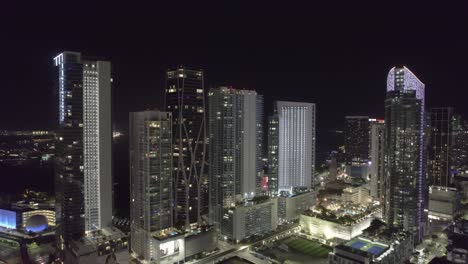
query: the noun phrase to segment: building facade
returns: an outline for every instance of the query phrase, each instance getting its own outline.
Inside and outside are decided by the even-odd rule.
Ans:
[[[175,212],[174,216],[176,225],[183,225],[187,228],[192,223],[201,222],[201,215],[202,207],[206,207],[207,205],[202,204],[201,193],[201,186],[207,170],[206,163],[207,142],[206,138],[205,107],[204,78],[203,71],[192,69],[185,67],[180,67],[166,71],[166,78],[165,105],[165,111],[172,113],[173,132],[173,170]]]
[[[153,238],[153,233],[173,227],[173,216],[172,205],[173,201],[172,192],[172,176],[173,162],[172,151],[172,117],[170,112],[149,111],[130,113],[130,192],[131,204],[130,208],[131,232],[131,251],[142,258],[148,261],[152,258],[156,258],[157,253],[153,249],[155,241]]]
[[[359,164],[366,163],[369,159],[369,141],[370,124],[368,116],[345,116],[345,127],[344,131],[345,141],[344,139],[345,147],[345,155],[347,164],[351,164],[355,163]]]
[[[80,237],[86,232],[96,231],[111,225],[112,219],[112,152],[111,97],[111,69],[110,62],[82,58],[81,53],[65,51],[54,58],[54,63],[56,71],[56,85],[58,93],[58,117],[59,121],[56,163],[56,176],[55,180],[56,192],[56,208],[59,242],[63,242]]]
[[[453,137],[452,132],[452,121],[453,109],[449,107],[443,108],[430,108],[430,145],[428,149],[428,185],[435,186],[448,187],[452,184],[450,171],[451,163],[450,155]]]
[[[286,222],[286,223],[294,221],[299,218],[300,214],[310,209],[316,202],[316,192],[305,192],[300,194],[290,195],[283,195],[277,197],[278,201],[278,220],[281,222]]]
[[[232,234],[233,225],[226,220],[227,211],[239,201],[252,198],[257,194],[262,173],[262,123],[263,115],[262,110],[263,98],[254,91],[244,90],[238,90],[226,87],[220,87],[209,90],[209,119],[210,145],[209,149],[210,161],[209,181],[210,191],[210,220],[221,235]]]
[[[425,160],[424,119],[424,85],[407,67],[395,67],[390,70],[387,80],[387,92],[385,104],[386,162],[387,160],[386,175],[389,180],[389,186],[387,196],[388,207],[387,222],[390,227],[397,227],[414,233],[414,243],[419,243],[423,236],[427,216],[424,211],[427,207],[427,187],[425,181]]]
[[[382,204],[384,201],[384,197],[386,182],[386,178],[384,177],[385,159],[385,124],[383,120],[376,120],[371,122],[370,129],[370,187],[371,195],[373,199],[381,202]]]
[[[278,117],[278,126],[279,130],[278,137],[278,190],[292,193],[294,188],[299,188],[310,189],[312,186],[312,182],[315,172],[315,127],[316,109],[315,104],[311,103],[290,102],[282,101],[277,101],[275,106]]]
[[[232,208],[228,212],[228,217],[233,226],[232,234],[224,234],[225,238],[237,242],[241,241],[253,235],[262,235],[277,228],[278,220],[278,198],[273,198],[260,201],[252,200],[238,205]]]
[[[279,134],[278,117],[276,114],[268,117],[268,136],[267,134],[268,142],[268,175],[268,193],[272,196],[278,195],[278,156]]]

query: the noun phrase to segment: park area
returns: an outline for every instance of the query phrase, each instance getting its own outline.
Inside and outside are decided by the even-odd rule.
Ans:
[[[289,247],[289,248],[308,255],[321,258],[327,258],[328,254],[331,250],[332,249],[328,247],[321,244],[317,242],[301,238],[296,237],[292,237],[283,242]]]
[[[273,244],[268,245],[258,250],[259,253],[265,256],[278,261],[281,263],[290,264],[310,263],[319,264],[324,264],[328,263],[328,254],[331,250],[331,248],[327,246],[323,245],[318,242],[305,239],[298,237],[294,236],[281,240],[277,241]]]

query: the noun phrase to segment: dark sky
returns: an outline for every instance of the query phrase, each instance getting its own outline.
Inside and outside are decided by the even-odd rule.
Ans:
[[[328,136],[327,130],[341,129],[345,115],[365,114],[378,117],[382,116],[387,72],[394,65],[407,65],[426,85],[427,106],[454,106],[456,111],[468,117],[466,90],[468,85],[468,4],[464,1],[375,1],[371,4],[360,1],[309,1],[330,3],[324,4],[299,5],[290,1],[283,1],[278,5],[272,3],[237,5],[235,1],[218,1],[226,4],[202,5],[202,1],[191,1],[190,4],[178,1],[173,5],[161,4],[156,1],[151,5],[140,5],[127,0],[124,4],[104,4],[64,1],[52,4],[43,3],[48,1],[27,1],[23,4],[0,4],[0,48],[2,60],[0,64],[0,129],[52,129],[55,124],[54,104],[55,100],[52,87],[52,57],[63,50],[80,51],[84,54],[110,60],[113,67],[114,85],[115,121],[118,128],[126,131],[128,112],[157,106],[162,102],[163,72],[168,66],[180,64],[195,65],[205,70],[207,87],[219,84],[230,84],[239,88],[255,89],[266,97],[266,113],[270,113],[274,99],[313,101],[318,104],[317,124],[319,147]]]

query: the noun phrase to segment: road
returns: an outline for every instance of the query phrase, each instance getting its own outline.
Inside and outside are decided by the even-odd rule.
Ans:
[[[219,247],[221,248],[221,252],[216,253],[203,259],[186,262],[189,264],[213,264],[228,259],[232,257],[237,256],[244,259],[254,263],[263,264],[272,263],[268,261],[261,259],[249,253],[250,247],[254,245],[261,245],[275,241],[286,237],[298,232],[300,226],[296,224],[284,230],[257,241],[250,243],[238,245],[231,245],[223,241],[219,241]]]

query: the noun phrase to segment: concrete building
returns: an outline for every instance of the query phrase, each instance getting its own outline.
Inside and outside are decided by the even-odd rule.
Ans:
[[[351,202],[357,204],[363,205],[364,206],[368,206],[371,201],[370,193],[368,189],[364,187],[360,186],[356,187],[348,187],[344,189],[343,188],[343,192],[341,196],[341,200],[344,202]]]
[[[301,228],[301,232],[308,236],[312,238],[335,242],[338,241],[349,240],[357,236],[362,234],[363,230],[369,227],[371,222],[374,218],[373,216],[369,215],[356,220],[348,221],[347,222],[338,220],[335,218],[330,218],[317,215],[311,215],[306,212],[302,214],[301,213],[299,221]]]
[[[315,151],[316,139],[315,134],[316,108],[315,104],[311,103],[277,101],[275,106],[278,119],[278,127],[279,131],[278,136],[278,188],[280,192],[283,191],[293,193],[294,188],[309,189],[312,187],[312,179],[315,174]]]
[[[82,58],[81,53],[66,51],[54,57],[56,85],[58,93],[58,107],[59,127],[57,131],[58,141],[56,145],[57,154],[55,159],[57,163],[55,185],[56,194],[57,232],[59,244],[82,237],[85,233],[96,231],[111,225],[113,204],[112,189],[112,150],[111,99],[111,62],[98,60]]]
[[[268,193],[272,196],[276,196],[278,193],[278,171],[279,141],[278,143],[279,137],[279,131],[278,118],[277,114],[272,116],[269,116],[268,121],[268,164]]]
[[[460,214],[460,207],[459,209],[460,198],[456,188],[435,186],[429,186],[429,219],[432,219],[446,221],[452,221],[456,216]]]
[[[298,219],[301,213],[310,209],[315,204],[316,200],[316,192],[305,192],[301,193],[289,195],[284,195],[278,196],[278,220],[281,222],[290,222]]]
[[[384,176],[385,156],[385,124],[384,120],[371,120],[370,127],[370,187],[371,195],[373,199],[379,201],[383,204],[384,203],[386,180]]]
[[[238,90],[226,87],[219,87],[209,91],[209,122],[210,142],[209,146],[210,160],[209,182],[210,190],[210,223],[216,227],[221,236],[232,238],[234,232],[232,222],[227,220],[228,211],[240,201],[254,198],[260,186],[260,180],[262,176],[262,145],[263,97],[254,91],[246,90]]]
[[[459,220],[449,227],[448,241],[447,250],[447,260],[451,263],[461,263],[465,264],[468,263],[468,243],[465,242],[468,241],[468,220]]]
[[[278,198],[271,198],[263,196],[264,197],[257,197],[252,200],[235,206],[228,211],[228,216],[233,225],[232,237],[227,236],[225,239],[231,240],[234,242],[239,242],[253,235],[261,235],[273,230],[276,230],[278,222]]]
[[[154,250],[155,245],[159,240],[153,238],[155,233],[160,234],[166,234],[165,230],[173,226],[172,189],[172,118],[171,113],[167,112],[152,111],[130,112],[130,191],[131,251],[143,260],[160,259],[159,252]]]

